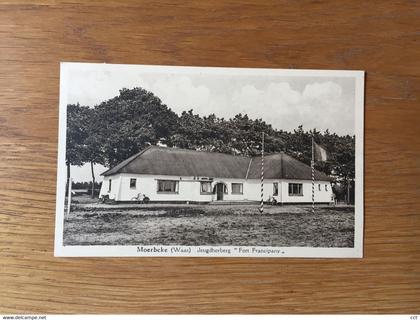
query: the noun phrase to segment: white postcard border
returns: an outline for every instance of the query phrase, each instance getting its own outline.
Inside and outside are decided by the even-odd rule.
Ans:
[[[364,171],[364,71],[330,70],[243,68],[194,67],[151,65],[133,65],[61,62],[60,67],[60,88],[57,175],[56,218],[54,256],[59,257],[249,257],[261,257],[265,258],[274,257],[305,258],[363,258]],[[78,69],[98,71],[100,69],[110,71],[117,69],[134,68],[140,71],[150,72],[175,71],[180,74],[185,73],[201,73],[205,68],[206,74],[231,74],[234,70],[235,74],[270,76],[274,75],[308,77],[354,77],[356,83],[355,88],[355,135],[356,139],[355,208],[355,239],[353,248],[286,247],[232,246],[162,246],[158,245],[144,246],[140,244],[136,246],[101,246],[97,245],[85,246],[63,246],[63,240],[66,173],[65,159],[66,147],[67,97],[68,73]]]

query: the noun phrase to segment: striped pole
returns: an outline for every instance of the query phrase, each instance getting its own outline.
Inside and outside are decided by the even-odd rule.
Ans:
[[[312,212],[313,214],[315,210],[314,201],[315,203],[314,198],[314,183],[315,185],[314,176],[314,161],[311,161],[312,175]]]
[[[262,133],[262,138],[261,157],[261,199],[260,208],[260,212],[263,213],[264,209],[264,133]]]
[[[314,214],[315,209],[314,202],[314,188],[315,184],[314,173],[314,144],[313,135],[312,138],[312,152],[311,167],[312,185],[312,213]]]

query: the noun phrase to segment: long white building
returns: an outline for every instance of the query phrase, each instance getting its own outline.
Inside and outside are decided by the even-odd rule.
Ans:
[[[260,201],[261,195],[261,157],[244,157],[212,152],[208,152],[151,146],[103,173],[104,178],[100,193],[100,197],[107,195],[116,201],[131,201],[140,193],[149,197],[151,202],[199,202],[206,203],[216,201]],[[312,190],[311,167],[282,152],[264,156],[264,200],[274,197],[278,203],[312,203]],[[333,194],[329,176],[315,170],[315,203],[331,203]]]

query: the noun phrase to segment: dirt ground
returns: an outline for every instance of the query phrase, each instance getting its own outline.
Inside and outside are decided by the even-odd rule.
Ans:
[[[189,205],[175,204],[169,205],[159,204],[137,205],[100,205],[81,201],[72,208],[70,214],[65,213],[64,230],[64,245],[218,245],[269,246],[350,247],[354,246],[354,207],[337,207],[329,206],[317,207],[313,215],[310,206],[266,206],[263,215],[258,210],[259,206],[252,204],[224,205]]]

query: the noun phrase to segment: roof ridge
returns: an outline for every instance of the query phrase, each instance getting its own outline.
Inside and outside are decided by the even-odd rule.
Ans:
[[[227,156],[245,158],[250,158],[252,157],[241,155],[236,155],[222,152],[214,151],[201,150],[189,149],[174,147],[166,147],[158,146],[152,145],[154,146],[149,146],[152,147],[159,148],[159,149],[171,151],[181,151],[202,153],[217,154],[221,154]]]
[[[154,148],[163,150],[168,151],[183,151],[195,153],[195,152],[204,153],[215,154],[215,153],[233,157],[247,158],[251,159],[260,157],[260,155],[256,156],[253,156],[239,155],[227,153],[216,151],[200,150],[190,149],[175,147],[169,147],[154,145],[150,145],[146,149],[142,150],[144,151],[147,149]],[[266,157],[274,156],[284,154],[288,155],[283,151],[273,153],[269,154],[265,154],[265,158]]]

